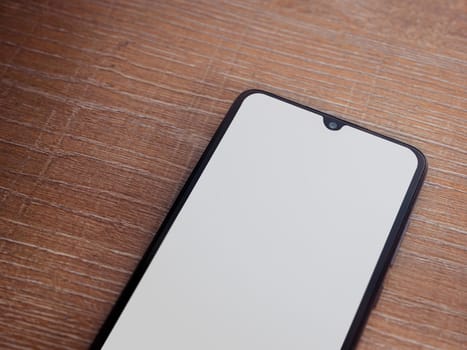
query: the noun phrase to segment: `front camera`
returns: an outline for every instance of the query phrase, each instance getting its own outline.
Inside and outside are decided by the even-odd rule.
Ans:
[[[330,130],[335,131],[340,130],[344,124],[345,123],[341,120],[337,118],[330,116],[324,115],[323,118],[323,123],[326,128]]]
[[[338,124],[334,121],[332,121],[328,123],[328,127],[333,130],[336,130],[338,128]]]

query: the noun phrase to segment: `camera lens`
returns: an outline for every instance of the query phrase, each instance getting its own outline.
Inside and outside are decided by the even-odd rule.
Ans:
[[[344,122],[338,118],[326,115],[324,115],[323,118],[323,123],[326,128],[330,130],[335,131],[340,130],[344,124]]]
[[[330,121],[328,125],[329,127],[329,128],[334,130],[338,128],[338,124],[336,122],[332,121],[331,122]]]

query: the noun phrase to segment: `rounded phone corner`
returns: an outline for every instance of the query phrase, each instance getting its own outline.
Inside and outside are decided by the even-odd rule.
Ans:
[[[271,95],[267,92],[259,89],[249,89],[240,93],[235,99],[228,111],[226,115],[228,117],[225,119],[232,119],[240,107],[247,98],[253,95]]]
[[[248,98],[254,95],[262,95],[271,96],[271,94],[266,91],[259,89],[249,89],[240,93],[237,97],[234,102],[234,104],[239,105],[240,105]]]
[[[428,163],[426,158],[424,154],[417,148],[413,146],[408,144],[404,144],[404,146],[412,152],[416,157],[417,161],[416,174],[419,174],[420,177],[424,177],[428,167]]]

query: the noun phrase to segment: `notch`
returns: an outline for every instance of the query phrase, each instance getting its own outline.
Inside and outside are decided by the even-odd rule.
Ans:
[[[336,131],[341,129],[345,123],[341,120],[337,118],[327,115],[323,115],[323,122],[324,124],[329,130]]]

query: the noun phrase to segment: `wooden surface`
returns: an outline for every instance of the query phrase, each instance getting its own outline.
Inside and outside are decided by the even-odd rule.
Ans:
[[[400,250],[386,278],[382,295],[368,322],[358,349],[467,349],[467,237],[466,233],[467,55],[467,4],[464,0],[442,1],[327,0],[311,1],[90,1],[2,1],[0,5],[0,349],[83,349],[87,348],[233,99],[244,89],[261,88],[334,114],[415,145],[428,157],[429,171]]]

